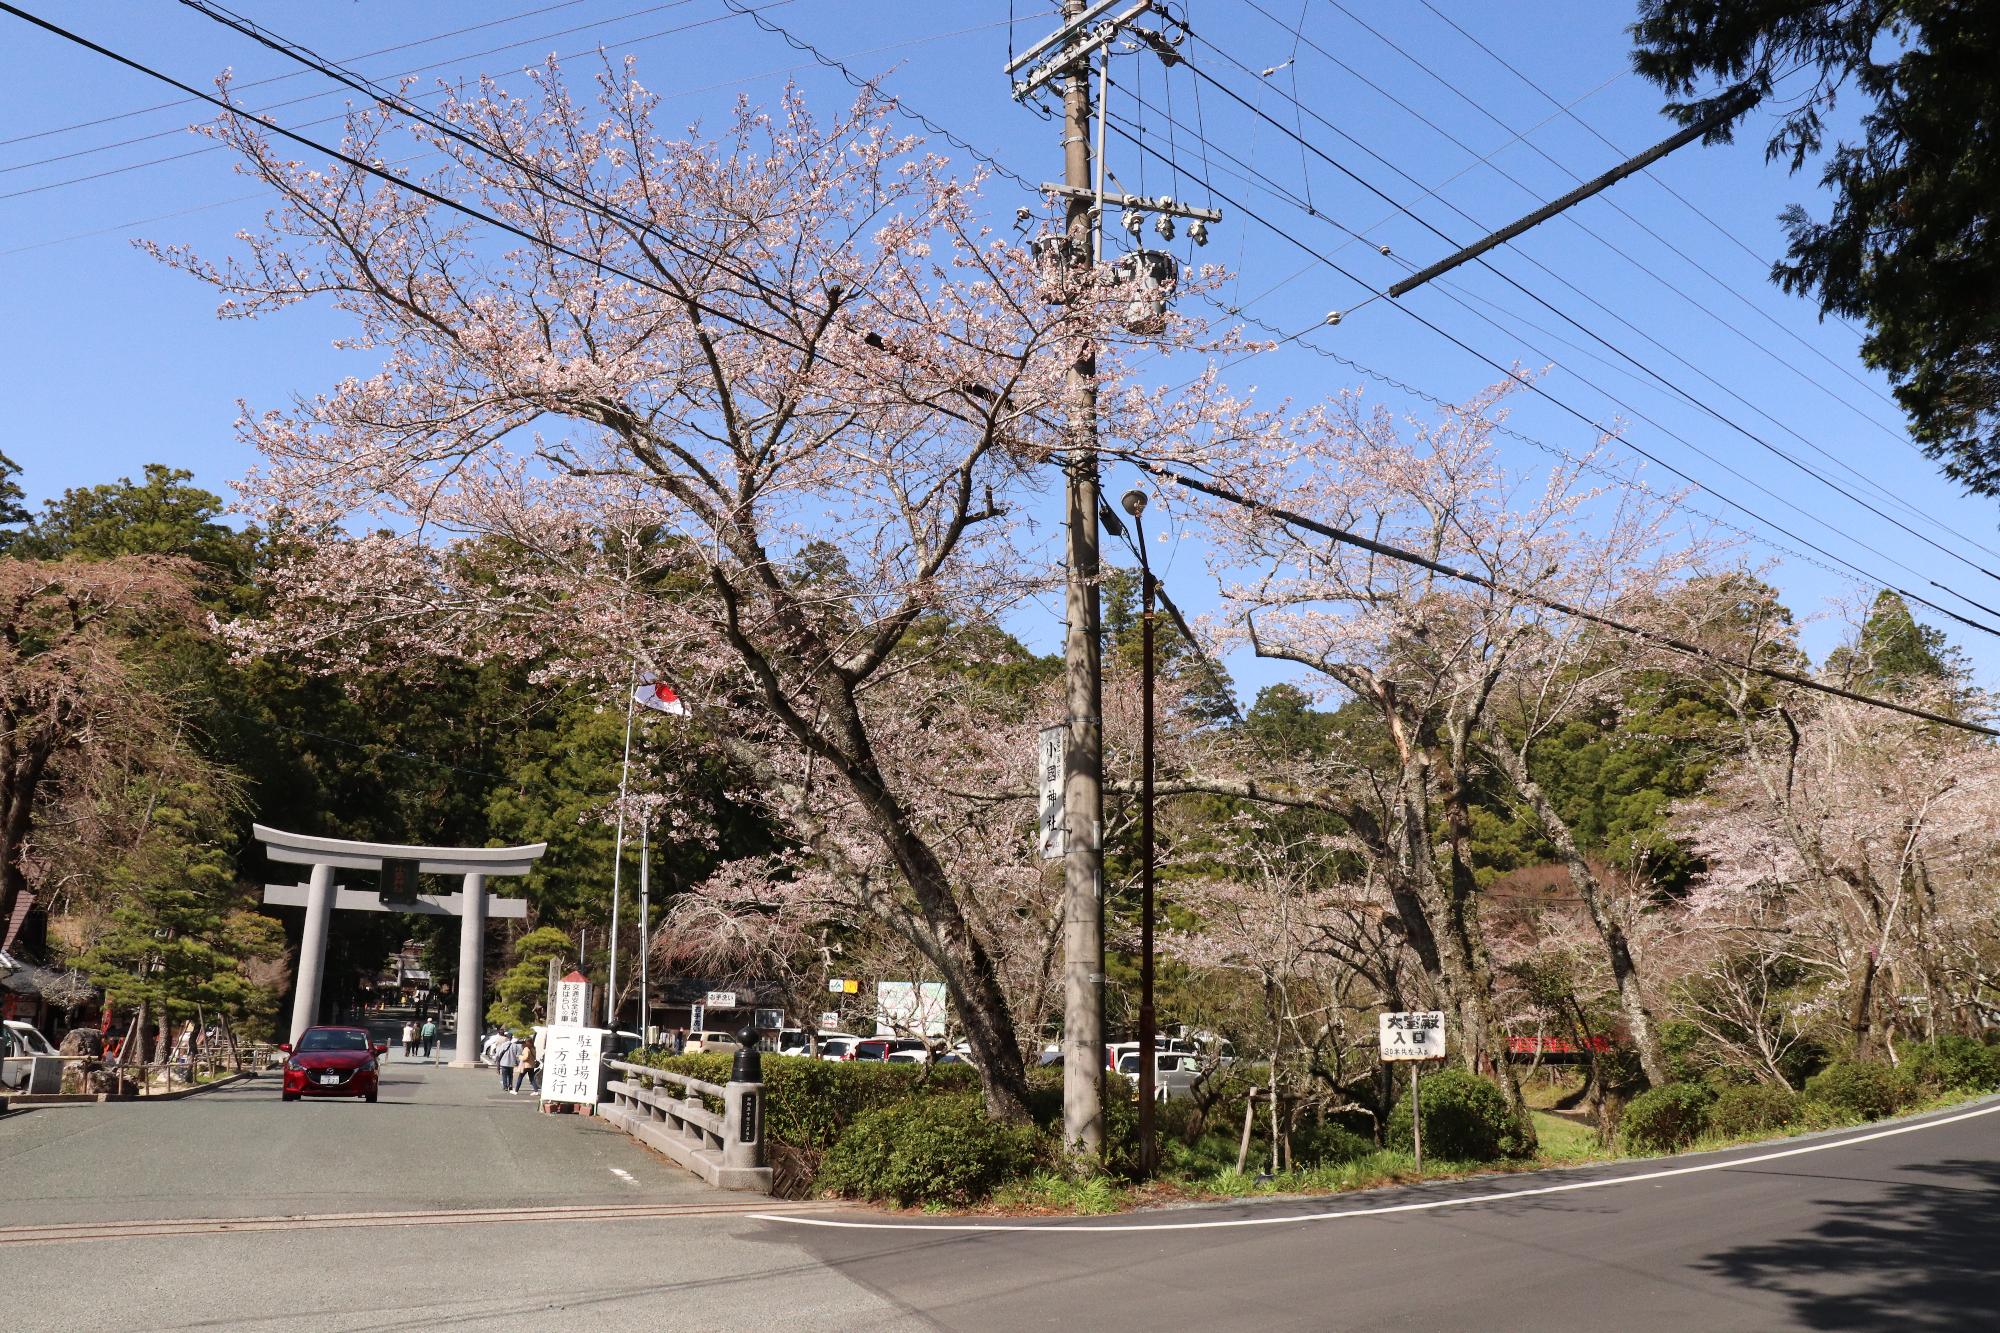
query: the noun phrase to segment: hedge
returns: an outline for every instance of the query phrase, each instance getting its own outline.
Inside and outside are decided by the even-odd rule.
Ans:
[[[1947,1035],[1908,1051],[1904,1066],[1909,1078],[1921,1087],[1934,1092],[1965,1091],[1989,1091],[2000,1087],[2000,1053],[1972,1037]]]
[[[1877,1061],[1842,1060],[1831,1064],[1806,1082],[1805,1095],[1808,1100],[1840,1113],[1866,1120],[1879,1119],[1895,1113],[1907,1100],[1911,1091],[1910,1083],[1896,1070]]]
[[[1802,1109],[1801,1099],[1792,1089],[1765,1084],[1756,1084],[1729,1088],[1722,1092],[1708,1110],[1708,1127],[1712,1132],[1730,1137],[1748,1137],[1781,1129],[1799,1119]]]
[[[831,1149],[851,1123],[867,1112],[929,1094],[961,1094],[978,1089],[977,1071],[966,1065],[922,1065],[897,1062],[827,1061],[808,1057],[765,1054],[761,1059],[765,1094],[764,1124],[767,1139],[814,1152]],[[733,1058],[724,1052],[651,1057],[634,1061],[718,1084],[727,1083]]]
[[[1032,1127],[1005,1125],[988,1117],[976,1093],[915,1098],[869,1111],[857,1117],[823,1159],[817,1185],[853,1197],[891,1200],[904,1205],[938,1202],[965,1204],[977,1202],[999,1185],[1030,1170],[1037,1164],[1039,1139]]]
[[[1715,1092],[1703,1083],[1684,1082],[1666,1084],[1638,1095],[1625,1107],[1621,1121],[1621,1133],[1628,1148],[1639,1151],[1671,1151],[1689,1145],[1705,1131],[1710,1104],[1716,1100]]]
[[[1448,1069],[1421,1079],[1420,1092],[1423,1146],[1428,1153],[1441,1160],[1480,1161],[1525,1155],[1521,1136],[1503,1095],[1491,1082],[1462,1069]],[[1410,1100],[1404,1097],[1392,1110],[1387,1129],[1389,1146],[1410,1152],[1414,1140]]]

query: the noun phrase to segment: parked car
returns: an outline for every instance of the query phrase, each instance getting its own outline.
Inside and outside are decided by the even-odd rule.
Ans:
[[[646,1043],[643,1035],[629,1030],[618,1030],[608,1033],[603,1039],[600,1053],[602,1058],[623,1059],[645,1047]]]
[[[387,1052],[386,1045],[372,1043],[367,1029],[358,1027],[313,1027],[306,1030],[295,1044],[282,1044],[279,1049],[286,1053],[281,1099],[290,1103],[306,1096],[359,1097],[372,1104],[377,1101],[379,1086],[377,1057]]]
[[[822,1034],[819,1045],[820,1059],[830,1061],[845,1060],[855,1044],[862,1040],[859,1036],[848,1034]]]
[[[846,1060],[887,1061],[893,1053],[914,1051],[922,1054],[927,1052],[927,1046],[922,1040],[913,1038],[875,1037],[858,1040],[842,1058]]]
[[[1200,1075],[1202,1066],[1199,1058],[1188,1053],[1172,1051],[1155,1051],[1155,1067],[1154,1094],[1158,1101],[1184,1098],[1190,1095],[1193,1084]],[[1136,1080],[1142,1068],[1140,1051],[1132,1050],[1120,1055],[1116,1072]]]
[[[719,1031],[697,1031],[690,1034],[683,1050],[688,1053],[706,1053],[711,1052],[734,1053],[742,1049],[733,1035]]]

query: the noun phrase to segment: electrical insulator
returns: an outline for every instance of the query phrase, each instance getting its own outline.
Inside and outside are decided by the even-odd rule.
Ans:
[[[1333,310],[1328,313],[1325,318],[1325,323],[1330,326],[1336,326],[1341,323],[1344,314],[1338,310]]]
[[[1143,225],[1143,214],[1132,210],[1126,210],[1123,216],[1123,224],[1126,231],[1135,238],[1140,235]]]
[[[1170,241],[1174,238],[1176,229],[1174,220],[1171,216],[1163,214],[1156,219],[1155,229],[1163,240]]]
[[[1391,254],[1391,247],[1387,244],[1382,244],[1379,248],[1380,253],[1384,256],[1387,256]]]
[[[1207,227],[1205,221],[1197,219],[1190,222],[1188,229],[1189,238],[1198,246],[1205,246],[1207,242]]]

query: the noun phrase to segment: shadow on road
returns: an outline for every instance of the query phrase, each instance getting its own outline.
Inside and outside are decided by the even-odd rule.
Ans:
[[[1883,1194],[1867,1200],[1820,1200],[1826,1219],[1799,1236],[1719,1251],[1696,1266],[1730,1282],[1781,1296],[1791,1302],[1795,1318],[1806,1327],[1828,1329],[1958,1330],[1988,1325],[1995,1316],[1995,1256],[2000,1253],[2000,1161],[1955,1159],[1906,1168],[1931,1179],[1897,1182]]]

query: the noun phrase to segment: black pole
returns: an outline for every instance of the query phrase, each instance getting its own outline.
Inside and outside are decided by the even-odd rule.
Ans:
[[[1142,601],[1141,867],[1142,921],[1139,1032],[1138,1122],[1140,1141],[1140,1172],[1149,1178],[1157,1168],[1156,1083],[1156,1018],[1154,1000],[1155,919],[1154,784],[1155,584],[1145,552],[1142,518],[1134,514],[1142,571]]]

